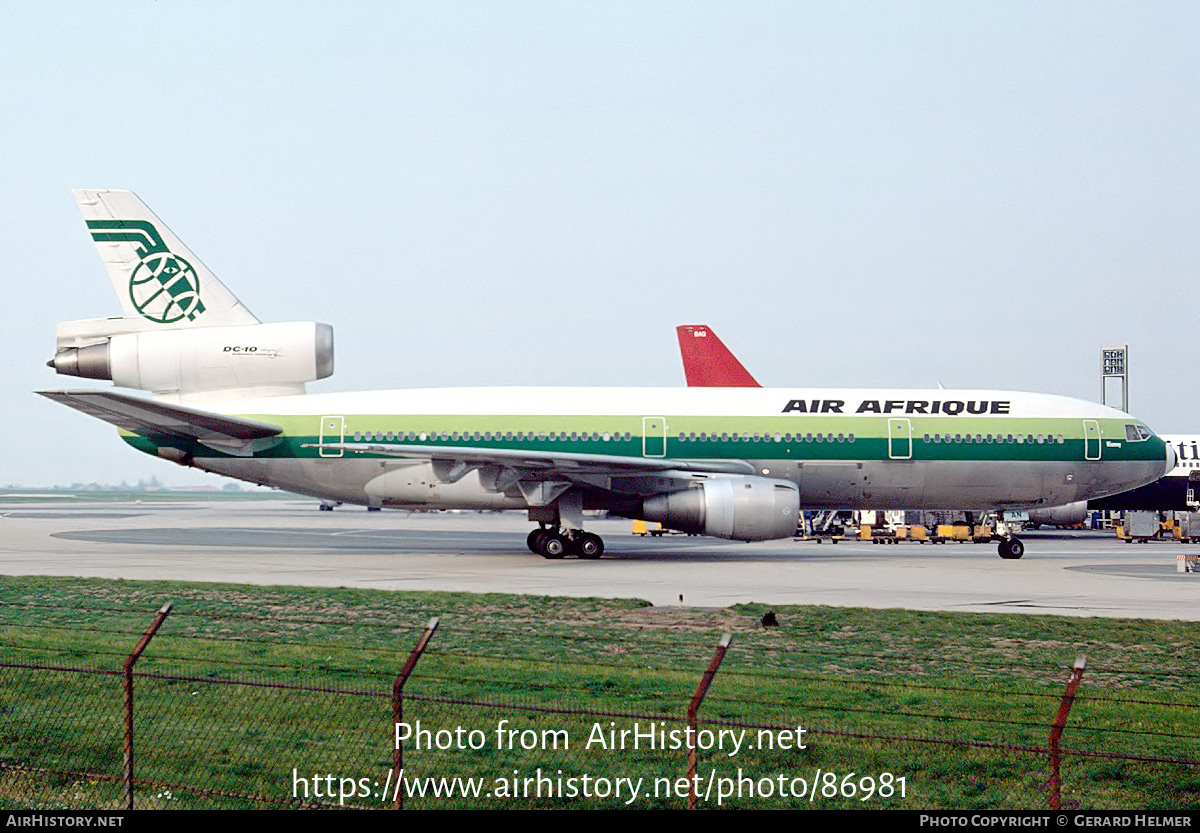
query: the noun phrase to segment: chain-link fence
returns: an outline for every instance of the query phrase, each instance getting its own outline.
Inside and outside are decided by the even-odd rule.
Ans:
[[[206,616],[194,611],[178,613],[187,623],[172,630],[170,617],[134,672],[131,759],[134,808],[341,806],[376,808],[544,807],[683,808],[693,798],[698,807],[1046,808],[1052,799],[1048,737],[1071,671],[1061,665],[1022,685],[994,681],[1001,663],[967,661],[958,686],[920,672],[921,657],[841,653],[835,662],[813,647],[806,668],[763,629],[736,637],[693,726],[686,719],[688,700],[700,685],[718,642],[714,631],[630,631],[622,644],[602,629],[571,627],[549,636],[523,618],[495,647],[496,627],[443,626],[410,673],[398,721],[392,688],[422,628],[360,619]],[[29,662],[0,662],[0,801],[12,808],[117,808],[125,806],[125,714],[121,671],[36,659],[48,649],[32,637],[9,645],[35,657]],[[1102,686],[1089,698],[1086,675],[1061,742],[1062,807],[1191,806],[1199,794],[1191,678],[1175,676],[1152,694],[1124,695],[1120,686]],[[59,609],[39,620],[76,648],[57,650],[120,665],[118,642],[131,646],[153,614],[121,611],[124,624],[91,621],[90,610]],[[696,748],[695,773],[689,776],[688,748]],[[1022,660],[1014,676],[1033,676]]]

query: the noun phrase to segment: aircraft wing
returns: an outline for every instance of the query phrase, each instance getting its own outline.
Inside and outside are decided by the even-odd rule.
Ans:
[[[199,442],[227,451],[244,448],[250,441],[280,435],[283,429],[275,425],[146,399],[110,391],[77,390],[73,391],[38,391],[44,396],[133,433],[154,438],[169,438]]]
[[[596,454],[469,447],[433,447],[404,444],[354,443],[326,444],[321,448],[383,455],[414,460],[429,460],[474,467],[486,465],[498,465],[523,469],[539,469],[562,476],[568,476],[573,472],[581,474],[631,474],[673,471],[746,475],[758,473],[748,462],[739,460],[713,460],[695,461]]]

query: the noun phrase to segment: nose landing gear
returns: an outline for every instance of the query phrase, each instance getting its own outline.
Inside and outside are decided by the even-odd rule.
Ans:
[[[1014,536],[1001,539],[998,548],[999,556],[1004,559],[1019,559],[1023,556],[1025,549],[1024,543]]]

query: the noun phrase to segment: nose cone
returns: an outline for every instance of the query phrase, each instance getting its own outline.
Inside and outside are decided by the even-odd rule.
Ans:
[[[1177,464],[1177,455],[1173,445],[1169,443],[1164,443],[1166,454],[1164,475],[1173,470]]]

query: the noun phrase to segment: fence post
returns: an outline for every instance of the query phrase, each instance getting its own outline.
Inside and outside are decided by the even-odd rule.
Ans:
[[[404,685],[424,651],[439,623],[439,617],[434,617],[429,620],[423,633],[410,654],[405,664],[394,681],[392,702],[393,712],[393,727],[392,735],[394,739],[393,764],[393,776],[396,780],[395,785],[394,809],[403,809],[403,800],[404,796],[401,778],[403,767],[402,742],[398,736],[397,727],[403,722],[402,703],[402,694]]]
[[[125,809],[133,810],[133,667],[171,610],[172,604],[168,601],[163,606],[134,649],[124,663],[124,712],[125,720],[124,743],[124,791]]]
[[[687,714],[688,730],[688,810],[696,810],[698,805],[696,787],[698,760],[697,748],[698,720],[698,710],[731,642],[731,634],[726,632],[721,639],[715,652],[689,705]]]
[[[1072,674],[1065,691],[1049,737],[1049,766],[1050,770],[1049,789],[1049,802],[1051,810],[1060,810],[1061,793],[1059,742],[1062,733],[1086,664],[1086,655],[1079,655],[1074,663]]]

